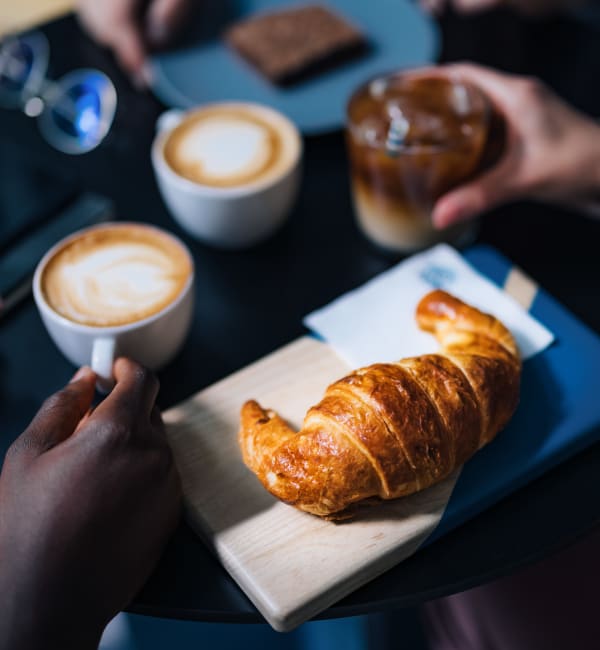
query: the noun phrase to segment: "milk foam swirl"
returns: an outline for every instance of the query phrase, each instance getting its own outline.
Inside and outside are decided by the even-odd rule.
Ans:
[[[179,175],[201,185],[223,188],[248,185],[273,179],[286,171],[297,157],[300,145],[295,128],[284,118],[265,108],[241,104],[224,104],[200,109],[188,115],[166,138],[163,151],[166,162]]]
[[[260,173],[271,158],[273,146],[270,132],[260,124],[253,123],[229,116],[216,116],[205,121],[190,125],[186,139],[181,142],[179,150],[179,158],[183,165],[195,167],[199,176],[206,178],[208,182],[222,182],[234,179],[250,178]]]
[[[139,241],[109,237],[104,241],[87,242],[83,240],[63,250],[49,263],[44,278],[44,288],[48,301],[53,308],[68,319],[81,323],[102,326],[121,324],[143,319],[161,310],[176,298],[189,275],[189,268],[176,254],[182,251],[171,251],[153,240]]]

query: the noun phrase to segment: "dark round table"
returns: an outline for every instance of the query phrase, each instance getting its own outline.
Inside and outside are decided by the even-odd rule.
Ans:
[[[359,232],[352,217],[344,143],[341,132],[306,140],[305,175],[300,197],[287,225],[271,240],[252,250],[236,253],[213,250],[185,235],[168,215],[158,193],[151,170],[149,151],[156,118],[163,107],[147,93],[137,92],[115,66],[111,56],[85,37],[71,16],[43,26],[51,45],[51,73],[54,77],[77,67],[97,67],[108,73],[117,85],[120,105],[111,136],[96,151],[78,158],[59,154],[44,143],[33,123],[18,111],[0,111],[0,139],[2,154],[72,175],[81,186],[112,198],[119,219],[140,220],[166,227],[181,236],[192,250],[197,268],[197,303],[193,330],[181,355],[161,373],[160,405],[166,408],[303,334],[302,316],[389,267],[394,262],[369,246]],[[544,557],[590,532],[600,522],[600,500],[589,497],[599,490],[600,444],[594,445],[331,607],[321,617],[337,617],[409,606],[482,583]],[[527,22],[507,12],[497,11],[468,19],[447,13],[440,19],[443,38],[442,61],[470,59],[505,70],[539,76],[563,96],[588,114],[600,116],[600,29],[574,17]],[[596,331],[600,331],[600,223],[548,206],[521,203],[499,208],[484,218],[478,241],[494,245]],[[130,607],[130,611],[166,617],[229,622],[258,622],[261,616],[185,522],[181,524],[155,572]],[[31,299],[0,322],[0,413],[2,450],[20,433],[43,399],[66,381],[74,371],[47,336]]]

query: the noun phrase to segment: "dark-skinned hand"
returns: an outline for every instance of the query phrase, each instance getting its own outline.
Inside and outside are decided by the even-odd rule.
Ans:
[[[132,600],[155,566],[180,516],[180,483],[165,436],[163,422],[155,404],[159,384],[152,374],[130,360],[120,359],[115,364],[116,387],[95,410],[90,412],[96,378],[92,371],[83,367],[68,385],[46,401],[23,434],[13,443],[6,456],[0,478],[0,592],[3,598],[0,619],[0,648],[11,650],[49,648],[88,650],[97,646],[104,627],[112,617]]]

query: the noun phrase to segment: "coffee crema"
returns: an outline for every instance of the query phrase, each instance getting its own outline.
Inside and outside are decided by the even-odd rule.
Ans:
[[[220,188],[229,188],[254,184],[272,179],[285,172],[293,163],[297,156],[299,145],[295,129],[277,114],[266,109],[247,105],[222,104],[198,110],[190,114],[169,135],[164,146],[164,157],[170,168],[179,175],[197,184]]]
[[[53,255],[44,267],[41,278],[41,288],[46,301],[53,310],[69,320],[85,325],[103,327],[117,326],[140,321],[160,312],[177,299],[187,284],[192,272],[192,262],[186,250],[171,237],[153,228],[131,224],[118,224],[92,229],[69,241]]]

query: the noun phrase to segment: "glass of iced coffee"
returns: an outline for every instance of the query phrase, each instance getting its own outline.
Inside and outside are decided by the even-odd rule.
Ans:
[[[449,190],[475,176],[480,170],[491,117],[491,105],[480,90],[458,79],[445,77],[434,68],[419,70],[403,71],[377,77],[364,84],[351,97],[347,111],[347,136],[355,210],[360,227],[369,239],[383,249],[402,254],[413,252],[441,241],[462,245],[474,237],[474,222],[458,224],[444,230],[437,230],[432,226],[431,213],[436,200]]]

